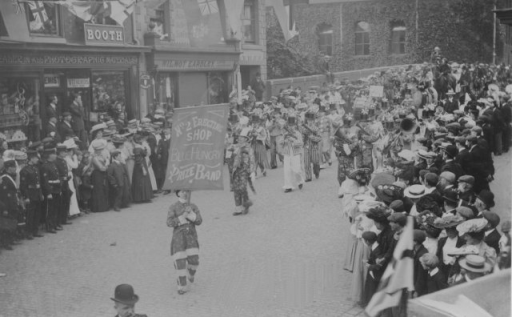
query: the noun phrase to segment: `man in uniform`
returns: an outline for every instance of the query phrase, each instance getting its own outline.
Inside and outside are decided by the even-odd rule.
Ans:
[[[55,164],[56,158],[57,158],[56,151],[53,143],[49,143],[44,151],[45,160],[41,167],[41,184],[43,195],[44,195],[43,210],[46,214],[45,221],[46,219],[46,231],[50,233],[56,233],[57,219],[60,205],[61,187],[58,169]]]
[[[14,160],[4,161],[4,173],[0,177],[0,201],[4,206],[2,215],[0,215],[3,226],[3,229],[0,233],[0,241],[4,249],[12,250],[11,244],[14,242],[15,234],[18,223],[18,218],[20,211],[20,205],[19,194],[15,179],[16,177],[16,163]]]
[[[57,157],[55,161],[55,164],[58,170],[61,187],[61,193],[60,202],[58,210],[57,221],[57,230],[62,230],[62,225],[71,224],[67,220],[70,205],[71,191],[68,182],[70,178],[67,163],[65,159],[67,152],[67,147],[60,143],[57,147]]]
[[[41,217],[41,203],[43,199],[40,182],[39,157],[36,150],[28,150],[27,153],[28,159],[28,163],[20,172],[20,190],[22,199],[24,199],[27,213],[26,228],[27,238],[31,240],[31,237],[42,237],[39,233],[39,225]]]

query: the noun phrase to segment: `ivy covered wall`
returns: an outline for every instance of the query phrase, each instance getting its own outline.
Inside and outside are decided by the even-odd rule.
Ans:
[[[341,71],[422,62],[428,60],[431,52],[435,46],[439,46],[444,54],[449,60],[488,63],[492,61],[493,4],[491,0],[377,0],[322,4],[300,4],[295,6],[294,17],[299,33],[298,37],[289,42],[301,52],[306,52],[312,56],[318,56],[319,52],[316,26],[322,23],[331,24],[333,29],[333,54],[330,64],[331,71]],[[366,56],[355,56],[355,27],[360,20],[370,24],[370,54]],[[396,22],[402,22],[406,28],[405,54],[390,54],[392,25]],[[498,62],[503,48],[502,37],[498,34],[496,51]],[[498,8],[500,2],[505,0],[498,0]]]

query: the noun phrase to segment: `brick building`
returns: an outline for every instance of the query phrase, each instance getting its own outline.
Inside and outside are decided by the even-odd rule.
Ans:
[[[330,67],[332,71],[342,71],[414,63],[428,60],[433,47],[439,46],[447,59],[488,62],[492,61],[493,1],[436,0],[422,1],[390,0],[290,0],[290,25],[295,22],[299,35],[289,42],[302,52],[309,52],[311,56],[318,56],[322,53],[331,56]],[[498,36],[497,51],[501,57],[502,39]]]

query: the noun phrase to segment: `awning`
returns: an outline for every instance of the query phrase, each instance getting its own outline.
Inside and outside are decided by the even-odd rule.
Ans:
[[[498,19],[499,19],[501,24],[512,26],[512,8],[506,8],[508,9],[504,9],[494,10]]]

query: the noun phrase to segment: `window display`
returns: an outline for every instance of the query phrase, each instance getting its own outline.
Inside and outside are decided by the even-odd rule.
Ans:
[[[108,114],[111,118],[116,119],[121,116],[125,117],[126,100],[125,73],[121,71],[102,71],[100,72],[92,72],[92,86],[93,102],[91,112],[104,113]]]

